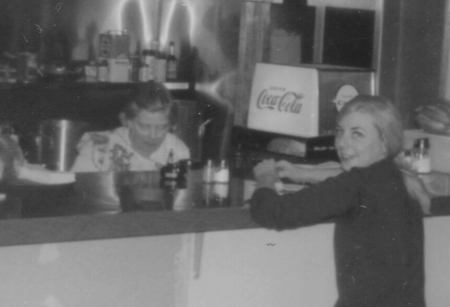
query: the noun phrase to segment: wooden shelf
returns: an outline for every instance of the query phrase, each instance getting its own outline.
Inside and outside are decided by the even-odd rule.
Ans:
[[[31,88],[35,87],[46,88],[72,88],[81,87],[104,88],[120,88],[133,86],[139,84],[138,82],[74,82],[66,82],[62,81],[56,82],[40,82],[20,83],[0,83],[0,89],[22,88],[23,87]],[[175,82],[164,82],[164,85],[170,90],[189,90],[191,85],[187,82],[177,81]]]

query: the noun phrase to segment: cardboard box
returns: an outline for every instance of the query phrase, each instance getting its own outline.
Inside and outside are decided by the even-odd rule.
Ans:
[[[122,83],[131,81],[130,80],[130,63],[128,59],[108,59],[108,81],[114,83],[118,83],[116,82]]]
[[[324,65],[307,65],[295,66],[261,63],[257,63],[253,79],[248,118],[248,128],[300,137],[313,137],[334,134],[337,110],[337,106],[346,102],[358,94],[374,94],[374,72],[369,70],[347,67]]]

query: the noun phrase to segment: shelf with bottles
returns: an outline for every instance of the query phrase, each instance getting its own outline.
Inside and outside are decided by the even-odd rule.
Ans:
[[[127,88],[135,86],[142,82],[133,82],[118,82],[114,83],[108,82],[77,82],[77,84],[81,84],[86,87],[92,87],[105,89],[112,88]],[[190,91],[195,90],[195,84],[189,82],[177,81],[172,82],[162,82],[168,90],[173,91]]]
[[[102,87],[104,83],[117,85],[138,83],[153,80],[164,83],[169,90],[190,90],[194,89],[195,78],[192,69],[196,54],[194,50],[188,51],[188,55],[183,56],[178,60],[175,43],[171,41],[164,47],[157,41],[154,41],[141,50],[139,41],[133,54],[129,53],[100,53],[98,57],[91,51],[87,60],[81,60],[65,62],[47,62],[38,63],[33,54],[25,54],[21,57],[21,61],[13,61],[0,63],[0,84],[2,88],[30,86],[43,83],[51,87],[69,84],[91,84]]]
[[[168,46],[164,46],[154,39],[150,44],[142,49],[139,41],[137,42],[134,54],[130,56],[130,62],[131,72],[130,77],[132,81],[145,82],[149,80],[155,80],[161,82],[174,82],[185,79],[179,72],[179,67],[182,63],[179,62],[175,50],[175,43],[172,41],[169,42]]]

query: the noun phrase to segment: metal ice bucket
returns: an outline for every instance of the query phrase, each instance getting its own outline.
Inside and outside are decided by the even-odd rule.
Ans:
[[[76,147],[81,137],[88,129],[88,124],[84,122],[68,120],[66,119],[52,119],[40,122],[38,135],[36,137],[37,153],[37,162],[45,165],[47,169],[58,171],[69,171],[73,164],[77,154]]]

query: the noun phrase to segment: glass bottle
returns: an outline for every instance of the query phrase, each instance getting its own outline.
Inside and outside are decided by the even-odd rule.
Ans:
[[[429,149],[430,149],[429,140],[428,138],[420,138],[415,141],[413,152],[414,152],[414,163],[416,172],[419,173],[423,174],[428,173],[431,171],[431,161]]]
[[[233,173],[234,172],[237,174],[242,175],[244,172],[243,167],[244,169],[244,156],[242,148],[242,144],[239,144],[234,152],[234,156],[232,164]]]
[[[215,207],[227,207],[229,204],[229,185],[224,183],[213,184],[213,193],[212,191],[213,197],[212,206]]]
[[[159,42],[155,40],[151,42],[149,56],[150,63],[149,64],[149,70],[150,68],[149,77],[151,80],[155,80],[156,68],[157,63],[156,63],[158,55],[159,49]]]
[[[137,41],[136,45],[136,49],[134,55],[132,56],[131,63],[131,78],[132,82],[137,82],[140,80],[139,75],[139,71],[141,67],[141,61],[140,56],[141,52],[140,41]]]
[[[163,46],[159,44],[159,51],[157,54],[155,62],[155,80],[159,82],[165,82],[166,80],[166,67],[167,57]]]
[[[175,187],[176,185],[178,174],[178,170],[177,166],[174,161],[174,154],[172,148],[169,152],[169,153],[166,165],[162,167],[160,171],[161,179],[163,186],[168,187]]]
[[[229,181],[230,175],[228,165],[226,161],[227,160],[222,159],[220,162],[219,166],[217,168],[214,173],[214,182],[221,183],[228,183]]]
[[[177,79],[178,73],[178,60],[176,56],[175,55],[175,45],[173,41],[172,40],[169,44],[169,52],[167,57],[167,61],[166,66],[167,64],[166,77],[167,81],[174,81]]]
[[[107,82],[108,80],[108,64],[106,60],[102,60],[98,65],[97,74],[98,72],[97,79],[100,82]]]
[[[178,170],[177,175],[177,188],[186,188],[187,186],[187,178],[189,173],[191,169],[191,160],[189,159],[186,159],[178,161],[177,166]]]
[[[203,174],[203,182],[208,183],[214,182],[213,181],[214,169],[213,165],[213,161],[210,159],[208,159],[205,166],[204,165]]]
[[[144,49],[142,52],[142,66],[143,71],[141,74],[141,78],[143,82],[156,79],[155,78],[155,66],[156,54],[155,45],[157,49],[157,42],[153,41],[152,41],[149,48]]]
[[[213,185],[214,184],[212,184],[207,183],[202,185],[202,194],[203,206],[206,207],[212,207],[214,202]]]

